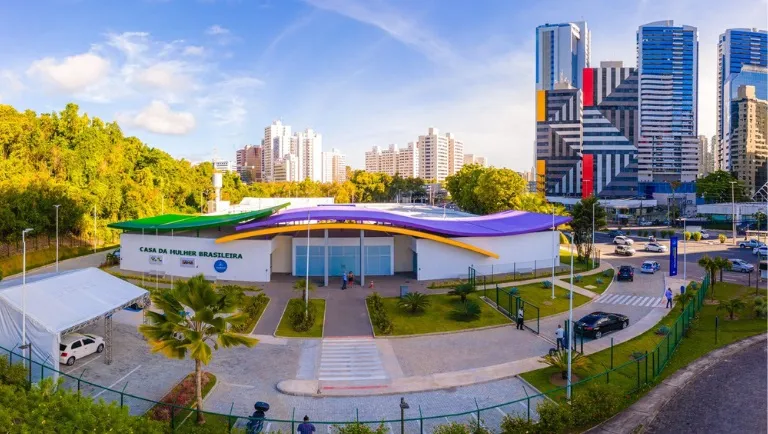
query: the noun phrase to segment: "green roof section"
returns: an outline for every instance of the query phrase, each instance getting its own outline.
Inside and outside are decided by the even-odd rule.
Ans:
[[[199,215],[167,214],[139,219],[108,224],[109,228],[131,231],[169,232],[171,231],[196,230],[224,226],[230,226],[267,217],[271,215],[275,212],[290,205],[290,202],[275,206],[255,211],[234,214],[214,215]]]

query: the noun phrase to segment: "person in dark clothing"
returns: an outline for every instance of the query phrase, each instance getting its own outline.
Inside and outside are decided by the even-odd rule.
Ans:
[[[520,330],[524,330],[524,312],[522,308],[518,308],[517,319],[517,326],[516,328]]]
[[[309,422],[309,418],[306,414],[303,419],[303,423],[300,424],[297,429],[298,433],[303,434],[313,434],[316,430],[314,425]]]

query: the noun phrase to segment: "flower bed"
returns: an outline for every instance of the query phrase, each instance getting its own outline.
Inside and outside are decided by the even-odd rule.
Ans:
[[[183,410],[178,407],[190,408],[195,406],[195,372],[189,374],[163,397],[162,400],[151,409],[148,414],[151,419],[163,421],[169,421],[172,416],[177,420],[183,419],[190,412],[187,410]],[[203,399],[207,395],[216,383],[216,376],[209,372],[203,372],[201,381]],[[171,405],[175,405],[177,408],[173,411]]]

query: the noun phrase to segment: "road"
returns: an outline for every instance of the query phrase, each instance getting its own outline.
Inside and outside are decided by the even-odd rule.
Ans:
[[[677,394],[662,410],[646,432],[658,434],[675,433],[767,433],[768,429],[766,422],[768,403],[768,383],[765,373],[768,356],[764,342],[748,348],[702,373]]]

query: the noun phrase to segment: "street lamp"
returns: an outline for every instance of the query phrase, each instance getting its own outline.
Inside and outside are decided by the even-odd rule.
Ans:
[[[594,264],[595,254],[594,250],[595,248],[595,206],[597,203],[597,201],[594,201],[592,207],[592,238],[591,242],[592,248],[591,254],[592,252],[592,268],[594,268]]]
[[[683,280],[686,281],[687,269],[687,240],[686,236],[687,218],[684,217],[682,218],[683,222],[683,227],[684,249],[684,253],[683,274]]]
[[[559,251],[559,239],[555,240],[553,239],[552,252],[553,259],[552,260],[552,280],[551,278],[552,293],[551,297],[554,301],[555,297],[554,285],[555,275],[555,262],[557,256],[555,250],[555,246],[556,244]],[[557,237],[555,223],[555,207],[553,203],[552,208],[552,229],[553,237],[554,238]]]
[[[57,205],[54,205],[56,212],[56,273],[60,272],[59,271],[59,217],[59,210],[60,204],[55,204]]]
[[[405,402],[403,397],[402,396],[400,402],[399,406],[401,411],[401,434],[404,434],[404,414],[405,410],[410,408],[409,404]]]
[[[27,342],[26,337],[26,269],[26,246],[25,237],[27,233],[33,231],[32,227],[22,230],[23,261],[22,268],[23,266],[22,275],[22,348],[26,349]],[[31,352],[30,354],[30,361],[31,359]],[[31,370],[31,364],[30,367]]]
[[[570,251],[571,255],[570,274],[569,305],[569,328],[567,348],[568,361],[567,366],[567,399],[571,399],[571,390],[572,368],[571,362],[572,354],[572,342],[574,342],[575,336],[575,331],[573,325],[573,290],[574,276],[573,247],[575,236],[575,232],[571,232],[571,236]]]
[[[732,231],[733,243],[735,246],[736,242],[736,231],[735,210],[735,202],[734,187],[736,183],[736,181],[731,181],[730,184],[731,184],[732,198]]]

